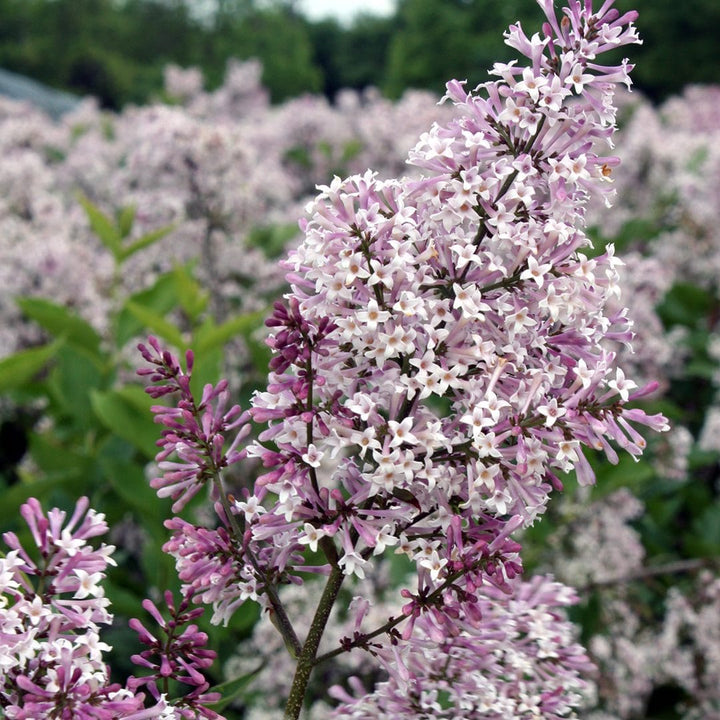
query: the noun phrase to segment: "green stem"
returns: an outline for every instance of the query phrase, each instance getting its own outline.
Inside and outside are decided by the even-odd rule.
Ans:
[[[332,568],[303,647],[299,656],[293,681],[284,716],[286,720],[298,720],[301,713],[310,676],[315,663],[319,645],[333,607],[344,579],[344,574],[337,565]]]

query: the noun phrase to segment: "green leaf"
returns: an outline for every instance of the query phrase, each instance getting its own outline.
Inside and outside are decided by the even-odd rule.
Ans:
[[[693,328],[700,328],[705,327],[707,322],[706,318],[715,306],[715,301],[713,295],[707,291],[691,283],[677,283],[667,294],[657,309],[659,315],[667,327],[678,325]]]
[[[221,376],[224,358],[224,354],[222,348],[215,348],[204,352],[195,354],[195,360],[192,373],[191,390],[197,397],[201,396],[203,388],[207,383],[215,384]]]
[[[342,155],[341,161],[345,164],[356,158],[363,149],[363,142],[359,139],[356,138],[349,141],[344,145]]]
[[[259,226],[253,228],[248,235],[245,242],[251,247],[256,247],[261,250],[268,258],[273,259],[278,257],[284,253],[288,242],[298,235],[299,230],[296,224],[280,224],[282,225]]]
[[[117,228],[122,239],[127,238],[131,233],[136,214],[136,208],[133,204],[122,208],[116,213],[116,220]]]
[[[717,502],[705,508],[701,515],[693,521],[691,534],[686,537],[686,548],[693,556],[706,557],[717,557],[720,553],[720,506]]]
[[[61,339],[51,344],[18,352],[0,360],[0,394],[22,386],[31,381],[56,354],[63,342]]]
[[[695,359],[697,360],[692,360],[686,364],[684,369],[686,377],[698,377],[708,380],[712,380],[717,370],[717,364],[711,360]]]
[[[263,663],[250,672],[240,677],[217,685],[210,689],[208,692],[217,692],[221,694],[221,699],[216,703],[207,705],[207,707],[219,713],[232,702],[242,696],[250,682],[263,668],[265,664]]]
[[[239,336],[247,338],[262,324],[266,315],[265,311],[256,312],[237,316],[230,319],[218,326],[211,322],[207,323],[198,329],[193,339],[193,349],[199,356],[209,350],[221,347],[233,338]]]
[[[118,347],[122,347],[130,340],[136,337],[146,329],[146,325],[126,308],[129,302],[152,310],[161,315],[166,314],[175,307],[179,301],[177,296],[176,285],[173,273],[165,273],[159,277],[151,287],[134,294],[126,301],[125,306],[117,315],[115,336]]]
[[[92,229],[102,243],[113,255],[117,261],[120,261],[121,247],[121,236],[112,219],[107,216],[84,195],[79,194],[78,199],[85,210]]]
[[[706,162],[709,155],[709,151],[707,147],[703,146],[696,149],[686,160],[686,168],[691,173],[699,176],[702,172],[703,166]]]
[[[138,595],[113,581],[112,575],[109,579],[105,580],[104,585],[106,592],[106,596],[111,600],[112,604],[111,610],[114,615],[123,615],[127,617],[135,617],[144,597]],[[117,650],[118,645],[117,640],[111,640],[113,649]],[[119,574],[116,569],[113,574]],[[107,637],[104,633],[103,638]],[[114,663],[112,668],[115,670]]]
[[[249,336],[246,340],[253,365],[257,372],[263,377],[269,372],[269,364],[272,357],[272,351],[264,342],[256,340]]]
[[[175,592],[178,588],[179,582],[173,557],[162,551],[161,544],[156,542],[143,543],[140,560],[142,571],[148,582],[152,583],[151,587],[161,591],[168,589]],[[151,596],[149,587],[147,593]]]
[[[160,545],[167,538],[167,533],[159,519],[169,516],[170,501],[159,499],[150,485],[144,470],[144,465],[122,456],[117,447],[125,442],[117,437],[109,437],[99,450],[98,459],[104,478],[108,481],[115,492],[142,520],[142,525]]]
[[[167,225],[146,234],[124,247],[120,248],[117,258],[119,262],[122,262],[140,250],[150,246],[170,233],[176,227],[173,225]]]
[[[88,351],[94,355],[98,354],[101,338],[92,326],[77,314],[47,299],[26,297],[17,299],[18,305],[24,314],[35,321],[42,327],[57,337],[63,336],[70,345],[74,345]]]
[[[107,428],[118,436],[129,442],[149,458],[153,458],[158,450],[155,442],[159,435],[158,426],[154,423],[150,407],[152,400],[137,386],[127,386],[117,390],[113,390],[104,392],[95,390],[91,392],[90,399],[93,410],[97,416]]]
[[[650,462],[646,459],[635,460],[631,455],[617,448],[619,459],[618,464],[612,464],[600,453],[585,452],[596,473],[596,483],[593,489],[593,497],[597,499],[608,495],[620,488],[628,487],[633,488],[635,492],[648,481],[654,478],[655,472]]]
[[[313,167],[313,162],[308,148],[301,145],[297,145],[287,150],[284,156],[284,160],[298,166],[302,169],[308,170]]]
[[[97,422],[90,405],[89,396],[90,389],[104,389],[110,377],[103,374],[96,364],[84,351],[65,345],[57,351],[55,364],[46,384],[47,393],[52,402],[46,413],[55,417],[57,425],[56,433],[68,437],[74,433],[93,438]]]
[[[130,313],[147,329],[179,349],[185,349],[186,345],[179,330],[170,322],[161,315],[155,312],[151,309],[143,306],[134,301],[130,300],[124,305]]]
[[[31,497],[42,499],[44,503],[52,495],[60,490],[65,491],[69,496],[77,498],[87,492],[87,479],[76,465],[74,472],[60,473],[31,482],[22,482],[11,487],[3,490],[3,497],[0,506],[0,524],[6,527],[17,519],[20,506]]]
[[[209,293],[203,291],[200,285],[195,279],[188,268],[183,266],[178,265],[174,269],[172,273],[176,288],[177,297],[183,310],[191,321],[195,322],[207,306],[209,298]]]
[[[33,433],[30,436],[29,454],[42,473],[50,478],[55,477],[61,478],[70,477],[87,477],[91,472],[92,458],[81,449],[68,448],[54,436],[48,433]]]

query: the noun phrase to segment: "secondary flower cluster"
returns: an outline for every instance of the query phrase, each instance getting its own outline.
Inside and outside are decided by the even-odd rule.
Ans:
[[[528,580],[514,579],[511,594],[502,593],[487,585],[479,590],[482,619],[461,618],[457,624],[458,634],[443,635],[427,616],[420,619],[413,637],[406,641],[397,636],[393,643],[385,643],[380,634],[366,641],[371,652],[334,653],[331,662],[322,662],[311,688],[312,705],[308,707],[307,717],[316,720],[359,718],[414,720],[421,717],[493,720],[497,718],[569,718],[583,699],[592,696],[592,666],[576,637],[576,628],[567,619],[566,609],[577,601],[574,591],[549,577],[541,576]],[[282,720],[284,693],[293,663],[273,625],[264,618],[255,626],[252,639],[241,644],[225,669],[228,678],[255,673],[254,684],[260,695],[248,717],[254,720]],[[321,646],[321,654],[347,643],[395,617],[401,611],[388,589],[387,566],[376,574],[343,587],[352,594],[344,596],[343,610],[332,615]],[[281,599],[301,630],[310,625],[314,604],[308,586],[282,588]],[[338,706],[332,709],[324,693],[327,687]]]
[[[130,627],[138,633],[140,640],[148,648],[131,658],[134,664],[152,671],[149,675],[137,678],[131,676],[127,685],[134,690],[146,686],[153,698],[162,702],[163,692],[167,693],[169,681],[176,681],[193,689],[184,693],[175,710],[178,719],[194,720],[198,718],[221,719],[219,714],[204,705],[222,699],[218,692],[208,692],[209,684],[202,672],[213,664],[217,653],[205,648],[208,638],[192,621],[202,615],[204,608],[189,609],[190,599],[185,596],[177,607],[170,591],[165,591],[164,599],[170,614],[170,620],[166,620],[156,605],[150,600],[143,601],[143,608],[151,615],[161,632],[156,635],[151,632],[137,619],[130,620]]]
[[[37,500],[31,498],[21,509],[21,515],[29,527],[35,549],[27,552],[14,532],[4,533],[3,538],[10,550],[0,561],[0,704],[5,717],[23,719],[46,717],[111,719],[117,717],[134,717],[133,713],[143,707],[143,698],[111,682],[101,655],[110,647],[99,639],[100,626],[112,621],[101,584],[114,547],[103,544],[96,550],[87,541],[108,531],[104,517],[89,509],[87,497],[80,499],[69,521],[65,512],[55,509],[45,516]]]
[[[186,353],[186,371],[182,370],[177,359],[170,353],[161,349],[157,339],[151,337],[148,341],[150,348],[142,344],[138,347],[143,357],[152,367],[138,370],[139,375],[148,376],[152,382],[165,384],[150,386],[146,391],[154,398],[177,392],[180,396],[176,407],[153,406],[155,421],[166,426],[158,443],[161,449],[156,458],[160,470],[164,471],[162,475],[152,480],[151,485],[161,497],[170,497],[175,501],[172,507],[174,513],[179,512],[205,482],[217,476],[221,469],[238,461],[243,454],[235,448],[250,431],[245,413],[235,404],[226,411],[229,396],[225,379],[215,386],[205,385],[200,401],[196,403],[190,386],[193,363],[193,352]],[[225,450],[225,433],[237,430],[233,443]],[[176,456],[176,460],[167,460],[172,456]]]
[[[384,720],[411,720],[422,717],[440,719],[490,720],[544,718],[548,720],[575,717],[573,710],[589,687],[581,676],[593,668],[583,648],[575,642],[573,625],[566,619],[565,608],[577,601],[573,591],[549,578],[537,576],[529,582],[515,581],[511,599],[491,586],[480,591],[481,622],[465,617],[457,619],[458,634],[452,635],[440,634],[427,616],[422,619],[415,638],[382,648],[376,655],[390,679],[379,683],[369,695],[358,681],[350,682],[358,697],[337,686],[330,691],[342,703],[330,717]]]
[[[112,682],[102,655],[112,648],[100,639],[101,626],[111,624],[112,618],[102,585],[107,567],[115,564],[111,557],[114,547],[103,543],[96,549],[89,542],[108,531],[104,516],[89,508],[89,500],[83,496],[77,503],[71,517],[55,507],[45,515],[38,501],[32,498],[21,507],[21,515],[29,528],[34,547],[27,551],[14,532],[4,533],[3,538],[9,550],[0,560],[0,710],[4,717],[25,720],[56,718],[60,720],[185,720],[198,717],[220,718],[202,705],[217,698],[205,692],[208,685],[202,673],[215,655],[203,649],[207,638],[192,626],[178,632],[190,619],[201,613],[201,609],[185,613],[188,605],[182,604],[170,625],[164,622],[152,604],[145,604],[170,637],[154,649],[160,656],[156,675],[164,679],[175,678],[196,688],[174,707],[158,689],[154,677],[129,680],[127,688]],[[145,708],[145,695],[136,689],[147,684],[151,691],[151,707]],[[138,622],[134,621],[143,641],[149,644],[151,636]],[[144,653],[139,659],[144,667],[153,667]]]

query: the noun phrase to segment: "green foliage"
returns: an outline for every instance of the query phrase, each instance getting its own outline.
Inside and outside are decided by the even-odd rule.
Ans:
[[[246,696],[246,691],[252,680],[262,669],[262,664],[255,669],[248,673],[230,681],[219,684],[209,690],[209,692],[219,692],[222,699],[216,703],[207,706],[219,714],[229,705],[233,702]]]
[[[510,2],[466,2],[462,0],[401,0],[398,10],[399,31],[393,35],[389,50],[385,90],[392,96],[398,97],[407,86],[426,88],[442,94],[446,81],[451,78],[469,79],[471,86],[483,81],[494,62],[506,61],[515,56],[513,51],[503,44],[497,28],[503,28],[518,20],[531,22],[530,26],[537,25],[541,12],[533,0],[514,0]]]
[[[303,23],[288,11],[279,7],[266,10],[254,10],[237,20],[232,16],[219,17],[216,25],[219,31],[212,47],[218,69],[223,73],[227,57],[259,58],[263,65],[263,84],[269,89],[272,101],[277,102],[307,92],[319,92],[322,86],[322,73],[313,63],[312,56],[313,52],[308,33]],[[215,77],[220,81],[219,72]]]
[[[58,340],[53,344],[22,351],[0,360],[0,392],[4,393],[23,386],[35,377],[54,357],[62,341]]]
[[[28,462],[16,473],[0,473],[4,499],[0,507],[0,527],[24,532],[18,522],[18,507],[33,495],[47,508],[55,506],[70,508],[78,497],[86,494],[97,511],[105,513],[111,529],[126,526],[136,542],[112,540],[120,546],[115,556],[118,564],[108,579],[106,590],[115,614],[113,667],[121,673],[132,671],[128,657],[139,649],[134,634],[122,629],[123,616],[137,615],[141,599],[166,588],[177,591],[180,587],[172,559],[161,550],[168,534],[161,521],[170,515],[170,500],[160,500],[149,484],[145,466],[154,458],[161,429],[154,421],[150,406],[158,402],[148,396],[126,357],[127,344],[152,332],[179,352],[192,346],[198,353],[193,375],[194,390],[199,393],[206,382],[215,383],[228,368],[227,343],[244,342],[248,348],[247,359],[234,364],[233,371],[241,371],[244,383],[238,393],[244,403],[267,374],[269,350],[255,335],[267,313],[236,314],[219,322],[210,311],[209,295],[196,280],[193,263],[177,266],[156,278],[152,286],[124,297],[120,283],[127,258],[160,240],[171,228],[162,228],[138,238],[133,235],[135,211],[129,206],[107,214],[81,196],[90,225],[115,262],[116,285],[111,290],[115,309],[104,337],[74,311],[44,298],[21,298],[17,301],[27,321],[36,323],[46,334],[49,342],[0,360],[0,391],[26,420]],[[238,639],[248,634],[258,619],[258,609],[249,603],[234,615],[227,632],[212,641],[223,658],[235,651]],[[227,685],[224,704],[242,695],[254,672]],[[287,229],[268,228],[265,234],[274,242],[273,253],[289,234]],[[190,518],[201,498],[184,510]],[[209,618],[200,618],[200,626],[209,631]]]
[[[92,229],[100,241],[112,254],[117,264],[119,265],[137,252],[152,245],[172,231],[173,225],[165,226],[152,231],[136,239],[128,241],[132,229],[136,210],[132,207],[126,207],[119,209],[114,220],[106,215],[85,196],[80,195],[78,199],[85,210]]]
[[[40,298],[19,298],[18,304],[22,312],[54,336],[64,338],[70,345],[85,351],[91,355],[97,354],[102,339],[92,326],[83,319],[66,308],[48,300]]]
[[[249,234],[246,240],[247,244],[251,247],[258,247],[269,258],[279,258],[284,252],[288,242],[298,234],[298,227],[293,223],[292,225],[277,225],[258,227],[254,228]],[[307,155],[300,155],[301,148],[297,148],[293,158],[297,158],[297,162],[302,163],[302,157],[307,158]]]
[[[95,416],[114,436],[125,440],[146,457],[153,457],[156,451],[155,440],[157,436],[157,427],[153,421],[150,409],[152,403],[141,387],[128,385],[114,390],[103,391],[93,390],[90,394],[90,403]]]
[[[169,273],[160,276],[152,286],[128,297],[116,316],[114,334],[117,348],[121,348],[134,338],[141,334],[145,327],[142,321],[132,312],[128,306],[140,308],[163,317],[179,304],[177,283],[173,274]]]
[[[396,20],[392,18],[377,17],[369,15],[360,15],[351,27],[343,27],[337,21],[330,19],[308,24],[308,30],[312,42],[315,63],[323,70],[323,93],[332,99],[338,91],[345,88],[385,87],[386,83],[388,52],[393,35],[396,31]]]

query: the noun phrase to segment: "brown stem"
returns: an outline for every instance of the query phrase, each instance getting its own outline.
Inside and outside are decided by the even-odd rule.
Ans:
[[[342,646],[320,656],[315,659],[314,664],[318,664],[353,649],[364,645],[370,640],[378,636],[388,632],[408,617],[402,614],[397,617],[392,617],[383,625],[368,633],[363,633],[357,636],[354,640],[344,643]],[[493,558],[483,558],[477,561],[469,568],[458,571],[447,577],[444,582],[424,599],[424,605],[431,605],[448,588],[464,575],[469,572],[476,570]]]
[[[297,658],[301,651],[301,644],[282,603],[276,588],[271,581],[263,571],[248,545],[244,553],[252,565],[258,578],[262,583],[269,602],[274,613],[273,623],[282,635],[286,647],[291,655]],[[223,487],[222,479],[219,471],[215,470],[214,481],[224,511],[238,541],[242,542],[243,534],[235,516],[231,511],[229,501]]]
[[[312,670],[316,662],[317,651],[331,612],[345,577],[341,568],[333,565],[307,636],[299,656],[293,681],[284,716],[286,720],[297,720],[301,713],[307,688]]]

